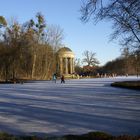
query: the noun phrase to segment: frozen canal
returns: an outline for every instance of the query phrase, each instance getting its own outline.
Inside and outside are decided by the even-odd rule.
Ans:
[[[0,131],[4,131],[9,132],[13,134],[42,135],[46,134],[51,135],[76,134],[81,134],[86,133],[92,131],[102,131],[110,133],[115,135],[126,134],[132,134],[136,135],[140,134],[140,91],[110,87],[110,83],[115,81],[126,80],[138,79],[134,77],[120,78],[116,78],[91,79],[73,80],[68,80],[65,84],[61,84],[58,80],[56,84],[51,81],[39,81],[34,83],[16,84],[0,84]]]

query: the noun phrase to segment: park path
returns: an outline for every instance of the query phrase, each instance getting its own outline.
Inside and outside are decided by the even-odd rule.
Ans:
[[[17,84],[0,84],[0,131],[8,132],[14,134],[38,135],[42,136],[47,134],[48,135],[80,134],[81,134],[93,131],[101,131],[109,133],[114,135],[127,134],[131,134],[136,135],[140,134],[140,92],[137,90],[133,90],[111,87],[110,83],[117,81],[130,80],[137,80],[136,77],[120,77],[116,78],[108,78],[71,80],[67,80],[65,84],[61,84],[58,80],[56,84],[51,81],[38,81],[33,83]]]

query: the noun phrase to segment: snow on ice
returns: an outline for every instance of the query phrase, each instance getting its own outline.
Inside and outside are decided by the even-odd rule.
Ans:
[[[117,81],[132,80],[136,80],[140,79],[135,77],[119,77],[115,78],[110,78],[88,79],[84,79],[66,80],[66,84],[62,84],[58,80],[56,84],[51,81],[36,81],[32,83],[16,84],[0,84],[0,131],[8,132],[12,134],[23,135],[53,135],[76,134],[81,134],[93,131],[101,131],[109,133],[114,135],[127,134],[131,134],[136,135],[140,134],[140,92],[137,90],[133,90],[111,87],[110,83]]]

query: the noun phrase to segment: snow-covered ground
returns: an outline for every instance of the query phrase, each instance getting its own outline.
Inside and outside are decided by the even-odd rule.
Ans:
[[[110,133],[114,135],[127,134],[132,134],[136,135],[140,134],[140,91],[136,90],[132,90],[112,87],[110,87],[110,83],[115,81],[134,80],[140,79],[135,77],[119,77],[115,78],[88,79],[74,80],[67,80],[65,84],[61,84],[58,80],[56,84],[51,81],[38,81],[33,83],[17,84],[0,84],[0,131],[5,131],[14,134],[39,135],[53,135],[76,134],[81,134],[86,133],[92,131],[102,131]]]

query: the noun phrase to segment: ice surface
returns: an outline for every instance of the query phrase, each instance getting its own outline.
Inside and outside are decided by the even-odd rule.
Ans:
[[[136,135],[140,134],[140,92],[137,90],[133,90],[111,87],[110,83],[117,81],[132,80],[140,80],[140,78],[132,77],[119,77],[115,78],[110,78],[88,79],[66,80],[66,84],[62,84],[58,80],[56,84],[51,81],[37,81],[32,83],[16,84],[0,84],[0,131],[5,131],[13,134],[36,135],[53,135],[76,134],[81,134],[86,133],[92,131],[102,131],[110,133],[115,135],[126,134],[132,134]]]

